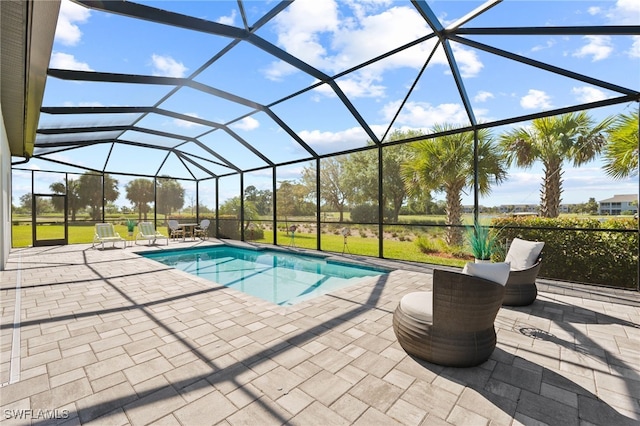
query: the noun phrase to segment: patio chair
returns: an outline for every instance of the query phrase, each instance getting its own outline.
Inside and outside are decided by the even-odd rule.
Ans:
[[[469,367],[481,364],[489,358],[496,346],[496,337],[494,322],[502,303],[509,267],[505,263],[485,265],[473,268],[487,270],[495,265],[500,265],[500,283],[465,273],[435,269],[433,275],[433,290],[409,293],[402,298],[393,315],[393,329],[402,348],[410,355],[442,366]]]
[[[504,262],[510,262],[510,271],[509,278],[506,285],[503,305],[510,306],[525,306],[533,303],[537,297],[537,289],[535,281],[538,275],[541,265],[542,260],[540,254],[544,246],[544,242],[538,242],[523,240],[518,238],[514,238],[510,245]]]
[[[173,239],[180,238],[184,238],[185,234],[183,228],[181,228],[177,220],[170,220],[168,221],[168,225],[170,232],[170,238]]]
[[[203,219],[200,223],[200,225],[194,229],[194,237],[199,237],[202,239],[206,239],[208,236],[208,229],[210,225],[210,220],[208,219]]]
[[[165,239],[167,246],[169,242],[169,238],[156,230],[151,222],[141,222],[138,224],[139,232],[135,238],[135,242],[137,245],[139,240],[148,240],[148,246],[160,239]]]
[[[112,246],[115,247],[117,242],[123,242],[123,248],[127,247],[126,246],[126,240],[121,237],[115,230],[113,224],[109,223],[97,223],[95,226],[95,232],[92,245],[92,249],[97,244],[101,244],[104,250],[104,243],[112,243]]]

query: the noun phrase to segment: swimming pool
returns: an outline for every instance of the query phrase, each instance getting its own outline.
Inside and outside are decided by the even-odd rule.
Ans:
[[[190,249],[166,250],[139,254],[145,257],[186,272],[280,305],[287,306],[360,282],[362,278],[381,275],[390,272],[381,268],[363,267],[356,265],[331,261],[322,257],[284,253],[276,250],[257,250],[223,246]]]

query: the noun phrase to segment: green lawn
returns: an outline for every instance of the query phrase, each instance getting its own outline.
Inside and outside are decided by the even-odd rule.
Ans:
[[[461,267],[467,262],[462,259],[455,259],[423,254],[415,243],[410,241],[398,241],[385,239],[383,243],[384,258]],[[367,256],[378,257],[378,238],[364,238],[356,235],[348,236],[345,248],[343,236],[332,234],[322,234],[322,242],[321,249],[328,252],[347,253]],[[296,233],[295,238],[291,239],[290,235],[284,232],[278,232],[278,244],[282,246],[288,246],[293,243],[296,247],[316,250],[316,234]],[[263,239],[256,241],[269,244],[273,242],[273,231],[265,231]]]
[[[423,235],[428,234],[432,235],[441,234],[443,228],[439,226],[427,227],[409,225],[420,220],[424,221],[425,217],[402,216],[402,221],[410,223],[406,225],[384,225],[386,235],[393,235],[396,239],[385,238],[383,244],[384,258],[463,267],[466,260],[422,253],[414,241],[409,241],[408,235]],[[377,225],[368,226],[353,225],[345,248],[343,237],[336,231],[344,224],[335,224],[322,229],[330,231],[322,234],[321,239],[321,251],[341,253],[344,251],[351,254],[378,257],[379,253],[378,239],[368,231],[377,230]],[[90,221],[85,225],[76,223],[68,227],[70,244],[85,243],[92,243],[95,228]],[[25,219],[21,225],[13,225],[12,247],[25,247],[32,244],[32,231],[31,222]],[[317,245],[315,232],[297,232],[293,243],[297,247],[315,250]],[[47,225],[38,227],[39,239],[52,239],[62,237],[63,229],[62,225]],[[127,230],[123,222],[122,216],[108,220],[115,224],[115,229],[123,238],[127,238]],[[290,234],[278,231],[278,244],[282,246],[292,245]],[[265,230],[263,239],[257,241],[269,244],[273,242],[273,231]],[[435,224],[440,220],[444,221],[444,216],[429,216],[428,220]],[[464,224],[470,223],[472,215],[465,215]],[[166,234],[168,231],[162,226],[158,226],[158,230]]]
[[[95,230],[93,225],[80,226],[77,225],[68,227],[68,244],[88,243],[92,243]],[[12,237],[13,247],[26,247],[32,244],[32,225],[14,225],[12,228]],[[63,235],[64,231],[63,225],[49,225],[38,227],[38,239],[42,240],[51,239],[56,239]],[[127,227],[124,225],[119,225],[115,224],[114,228],[123,238],[127,238]]]
[[[406,241],[384,240],[384,258],[463,267],[465,260],[445,258],[423,254],[414,242]],[[322,244],[321,248],[323,251],[340,253],[344,251],[351,254],[378,257],[378,238],[365,238],[356,234],[348,237],[345,248],[343,236],[330,233],[322,234]],[[92,243],[94,232],[94,225],[78,226],[68,226],[69,244]],[[13,247],[25,247],[32,244],[32,227],[28,225],[14,225],[12,229],[13,235]],[[316,235],[308,233],[296,233],[293,243],[297,247],[316,250]],[[49,225],[39,227],[39,239],[58,238],[63,232],[63,225]],[[278,232],[278,244],[282,246],[291,245],[292,241],[290,235],[284,232]],[[269,244],[273,242],[273,232],[266,230],[263,239],[256,241]],[[115,224],[115,229],[123,238],[127,238],[127,226]],[[159,226],[158,230],[166,234],[166,230]]]

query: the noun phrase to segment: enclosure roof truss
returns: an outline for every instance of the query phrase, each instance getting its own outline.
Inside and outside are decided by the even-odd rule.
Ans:
[[[490,0],[468,11],[447,27],[427,1],[417,0],[401,4],[412,8],[425,22],[425,33],[357,64],[332,72],[304,60],[268,39],[269,31],[260,32],[293,6],[293,1],[280,1],[251,24],[249,13],[250,2],[238,0],[236,5],[242,26],[234,26],[130,1],[110,1],[74,0],[78,4],[93,10],[127,18],[131,26],[138,22],[172,28],[224,40],[224,45],[197,65],[192,73],[185,77],[146,75],[99,70],[89,71],[49,68],[47,79],[69,82],[92,84],[111,84],[132,88],[165,87],[165,91],[141,105],[116,105],[82,106],[44,105],[39,112],[54,119],[65,117],[64,124],[38,126],[33,157],[59,164],[101,172],[118,173],[116,164],[104,158],[91,165],[77,165],[56,157],[60,153],[110,144],[109,157],[116,146],[130,146],[156,152],[159,159],[152,172],[141,174],[150,177],[164,175],[163,166],[172,158],[177,160],[190,178],[196,180],[243,172],[347,153],[382,145],[398,121],[400,113],[420,84],[427,84],[427,72],[435,63],[436,52],[443,52],[459,103],[463,106],[468,122],[460,125],[456,132],[502,125],[560,113],[631,102],[640,100],[639,86],[628,87],[591,75],[589,70],[572,70],[526,56],[491,43],[499,36],[640,36],[640,25],[564,26],[473,26],[475,20],[503,6],[509,1]],[[525,115],[514,112],[511,116],[480,122],[455,46],[468,48],[553,75],[594,86],[612,93],[606,100],[569,105]],[[376,130],[376,125],[341,83],[346,79],[427,43],[433,44],[421,67],[383,131]],[[304,74],[309,84],[265,101],[263,97],[237,93],[211,82],[205,83],[200,78],[241,47],[253,49]],[[282,111],[292,101],[321,89],[330,94],[355,126],[365,134],[368,143],[356,148],[346,147],[322,153]],[[186,93],[216,102],[223,102],[239,112],[223,120],[191,114],[170,105]],[[237,130],[239,123],[259,118],[275,128],[278,140],[252,139]],[[175,119],[186,124],[169,130],[148,127],[147,120]],[[286,142],[294,146],[298,157],[281,159],[273,155],[276,150]],[[235,144],[247,154],[233,159],[224,154],[230,144]],[[107,122],[107,117],[121,117],[125,122]],[[320,121],[323,114],[313,110],[312,114]],[[220,166],[225,172],[214,172],[211,166]],[[251,163],[243,164],[244,158],[252,158]],[[71,124],[77,115],[79,124]],[[425,139],[437,136],[425,133]],[[412,140],[390,142],[396,144]]]

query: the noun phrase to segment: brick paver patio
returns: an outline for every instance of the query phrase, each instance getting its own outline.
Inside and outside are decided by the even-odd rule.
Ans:
[[[399,347],[391,326],[392,313],[403,294],[432,285],[430,267],[398,263],[400,270],[291,307],[280,307],[136,256],[138,250],[157,250],[162,247],[95,250],[86,244],[53,247],[14,249],[1,279],[1,316],[0,399],[3,424],[220,425],[435,425],[446,424],[469,425],[619,425],[640,423],[640,294],[631,291],[539,281],[539,298],[529,307],[500,309],[496,322],[498,345],[490,360],[478,367],[465,369],[446,368],[412,359]],[[197,243],[170,242],[169,249]]]

